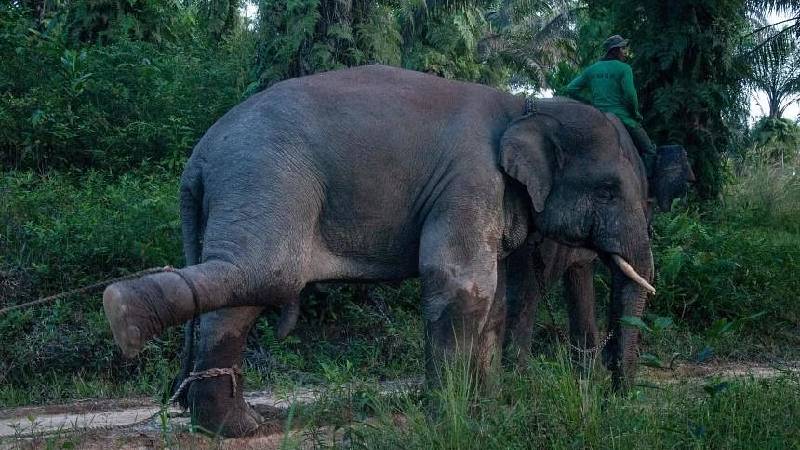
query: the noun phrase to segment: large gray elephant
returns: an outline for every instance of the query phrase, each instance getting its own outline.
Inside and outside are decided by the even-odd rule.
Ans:
[[[287,80],[237,105],[209,129],[195,148],[181,179],[181,211],[187,268],[114,284],[104,291],[104,308],[115,339],[125,356],[134,357],[148,340],[198,315],[199,342],[194,348],[194,371],[211,376],[190,383],[187,401],[200,426],[229,437],[254,432],[260,419],[243,400],[239,367],[247,331],[266,305],[284,305],[291,324],[300,290],[310,282],[337,280],[386,280],[420,276],[425,324],[426,376],[435,381],[436,363],[458,352],[467,352],[481,373],[496,364],[504,335],[506,282],[509,272],[507,257],[536,232],[565,244],[592,248],[609,263],[623,293],[620,306],[630,315],[640,314],[653,269],[643,198],[647,188],[640,158],[620,141],[618,130],[597,109],[567,100],[541,101],[535,113],[525,115],[525,100],[482,85],[451,81],[426,74],[383,66],[368,66]]]
[[[571,343],[578,348],[589,349],[602,345],[597,325],[596,302],[594,287],[594,266],[599,254],[589,249],[565,245],[543,236],[531,239],[509,257],[509,266],[517,268],[517,274],[526,274],[510,278],[508,287],[507,330],[505,346],[509,357],[518,364],[524,364],[529,355],[536,310],[540,301],[559,280],[563,280],[565,304],[567,308]],[[673,200],[686,194],[689,183],[694,182],[695,178],[684,147],[677,145],[667,145],[658,148],[655,169],[649,184],[646,213],[649,223],[657,204],[660,210],[669,212]],[[620,316],[623,312],[613,297],[621,295],[619,280],[612,279],[612,307],[608,309],[611,338],[605,343],[603,360],[612,371],[614,384],[620,387],[630,383],[635,375],[636,361],[632,359],[624,360],[621,356],[636,358],[635,351],[623,352],[620,346],[623,341],[635,347],[635,339],[618,339],[624,331],[619,326]],[[616,119],[610,118],[623,136],[624,127]],[[633,146],[627,136],[622,137],[623,146]]]

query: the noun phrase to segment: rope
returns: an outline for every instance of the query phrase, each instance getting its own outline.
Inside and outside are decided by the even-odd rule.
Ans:
[[[140,277],[140,276],[164,272],[178,272],[171,266],[163,266],[165,267],[151,268],[127,275],[102,281],[88,286],[64,292],[46,297],[33,301],[0,309],[0,316],[14,310],[50,303],[68,297],[79,294],[84,294],[107,286],[113,283]]]
[[[242,374],[241,370],[237,367],[229,368],[213,368],[201,371],[191,372],[187,378],[183,380],[176,391],[168,401],[168,405],[174,403],[186,388],[194,381],[227,375],[231,377],[232,391],[232,397],[236,396],[237,385],[236,376]]]

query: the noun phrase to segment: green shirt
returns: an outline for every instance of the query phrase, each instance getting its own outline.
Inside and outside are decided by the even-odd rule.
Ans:
[[[591,104],[602,111],[613,113],[628,127],[636,128],[641,126],[642,117],[638,108],[638,97],[634,86],[632,70],[629,65],[618,60],[602,60],[587,68],[566,87],[564,93],[570,97]],[[584,91],[588,88],[590,96],[586,96]]]

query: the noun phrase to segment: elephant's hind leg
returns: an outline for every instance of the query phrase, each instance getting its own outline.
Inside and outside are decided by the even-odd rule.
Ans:
[[[262,420],[260,416],[246,404],[243,398],[243,377],[240,373],[235,373],[193,380],[188,387],[187,397],[191,414],[198,424],[209,432],[228,437],[252,434],[258,427]],[[193,371],[197,373],[211,373],[208,369],[241,369],[243,352],[249,330],[264,308],[256,306],[245,306],[222,309],[202,315],[199,319],[199,341],[196,345],[196,356]]]

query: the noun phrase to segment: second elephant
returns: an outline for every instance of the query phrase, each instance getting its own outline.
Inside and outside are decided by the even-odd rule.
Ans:
[[[564,245],[544,236],[529,242],[510,257],[510,265],[517,268],[517,277],[509,282],[507,332],[505,346],[509,356],[519,364],[524,363],[529,356],[536,311],[539,303],[547,293],[559,280],[563,280],[565,303],[568,311],[570,340],[576,347],[584,349],[596,348],[601,342],[597,324],[596,297],[594,287],[594,267],[599,255],[590,249]],[[686,194],[688,185],[696,180],[684,148],[678,144],[658,147],[656,167],[652,178],[649,182],[648,209],[648,222],[652,219],[656,203],[661,211],[669,211],[673,200]],[[614,374],[614,381],[617,386],[631,381],[632,373],[625,379],[619,366],[620,342],[618,338],[623,331],[619,326],[621,312],[616,301],[611,301],[608,313],[608,324],[615,324],[609,331],[611,335],[603,350],[604,361]],[[612,279],[612,296],[619,287]]]

